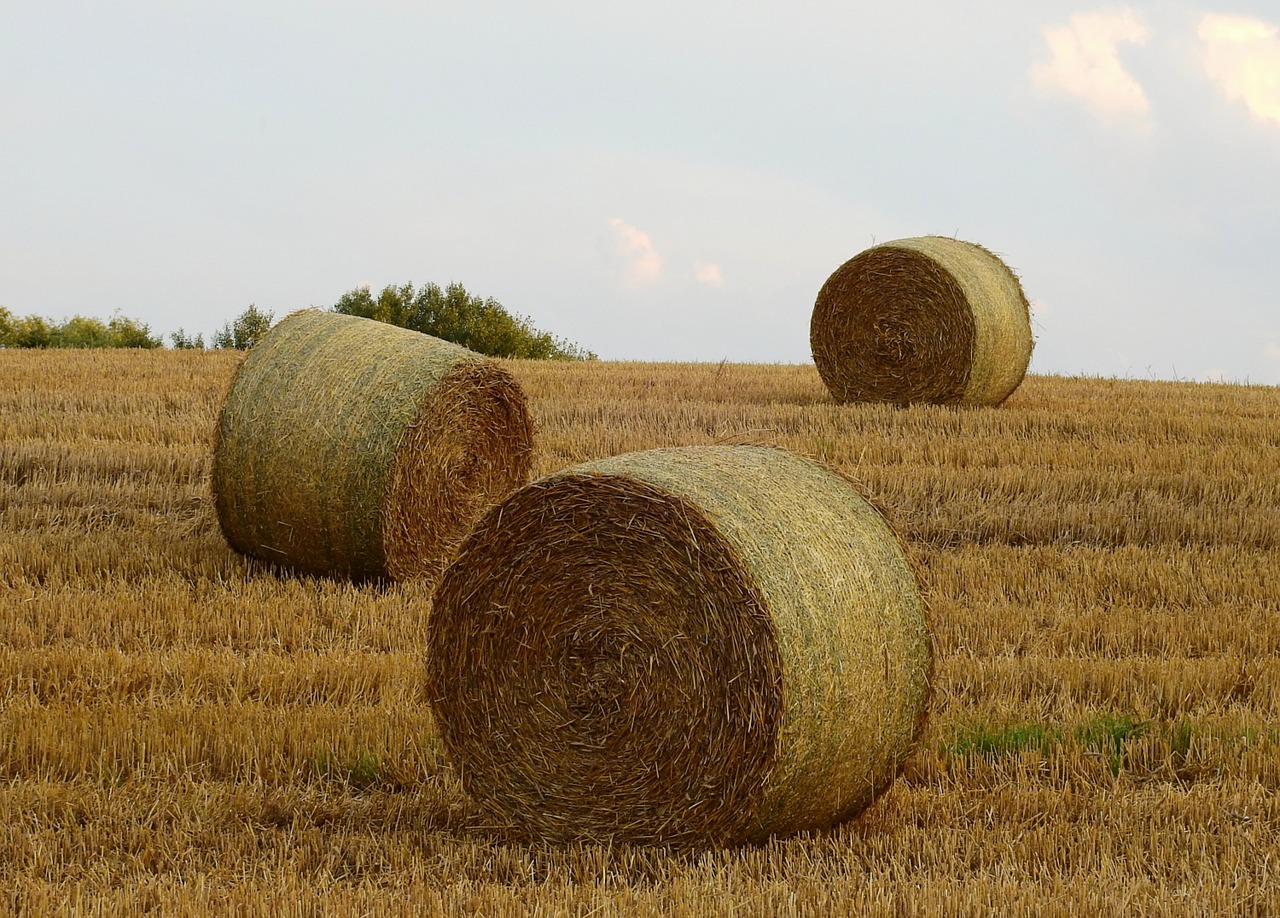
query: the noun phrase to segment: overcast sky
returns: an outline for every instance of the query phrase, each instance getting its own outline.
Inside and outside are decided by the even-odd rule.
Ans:
[[[69,2],[6,0],[0,24],[0,304],[19,314],[136,316],[158,331],[211,332],[252,303],[279,316],[307,305],[329,306],[354,286],[457,281],[606,358],[807,362],[809,320],[818,288],[841,263],[876,242],[935,232],[983,243],[1019,272],[1034,309],[1034,372],[1280,383],[1280,10],[1274,0],[1216,5],[1165,0],[1109,6],[1052,2],[901,0],[898,4],[659,0],[569,2]]]

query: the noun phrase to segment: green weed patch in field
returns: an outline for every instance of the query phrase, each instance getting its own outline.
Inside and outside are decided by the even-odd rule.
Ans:
[[[980,758],[990,761],[1019,755],[1028,750],[1046,754],[1061,741],[1060,732],[1054,728],[1032,723],[1001,727],[985,726],[961,727],[956,730],[952,739],[944,744],[943,751],[947,759],[965,759]]]
[[[389,782],[381,759],[375,754],[360,750],[350,750],[338,753],[327,750],[317,750],[313,757],[312,762],[315,775],[322,780],[338,782],[347,785],[356,790],[362,790],[384,786]]]

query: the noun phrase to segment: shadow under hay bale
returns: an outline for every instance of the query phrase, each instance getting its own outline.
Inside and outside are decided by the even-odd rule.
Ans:
[[[899,404],[925,403],[994,406],[1004,401],[1024,379],[1033,347],[1027,299],[1015,274],[1002,260],[982,246],[945,237],[931,236],[890,241],[862,252],[836,270],[820,289],[811,320],[811,344],[815,365],[834,398],[840,402],[869,401]]]
[[[502,367],[460,346],[377,321],[305,309],[282,320],[250,352],[235,377],[220,416],[213,466],[214,499],[220,525],[231,547],[245,554],[308,572],[358,577],[437,578],[472,524],[489,506],[528,480],[532,461],[532,427],[524,395],[514,378]]]
[[[537,480],[491,510],[468,538],[437,591],[428,641],[428,690],[447,750],[466,788],[493,822],[520,837],[558,841],[581,839],[683,845],[734,844],[832,826],[861,812],[896,776],[924,721],[933,659],[916,576],[892,530],[847,479],[816,463],[770,447],[664,448],[583,464]]]

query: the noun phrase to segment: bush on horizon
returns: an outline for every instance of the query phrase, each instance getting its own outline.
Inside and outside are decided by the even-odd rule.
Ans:
[[[410,282],[401,286],[387,285],[375,299],[367,285],[346,292],[332,308],[333,312],[373,319],[406,328],[456,343],[487,356],[524,359],[593,360],[597,355],[579,345],[538,329],[525,317],[511,313],[493,298],[484,299],[470,293],[458,282],[443,288],[431,282],[417,289]]]
[[[18,317],[5,307],[0,307],[0,348],[156,348],[164,346],[162,338],[151,334],[149,326],[141,321],[116,313],[109,321],[77,315],[58,323],[36,314]]]

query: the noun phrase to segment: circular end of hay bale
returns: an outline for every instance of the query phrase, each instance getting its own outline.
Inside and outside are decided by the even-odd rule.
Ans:
[[[434,387],[407,428],[393,458],[384,501],[383,540],[387,574],[394,579],[418,577],[437,580],[458,545],[484,511],[528,480],[532,465],[532,426],[522,389],[509,372],[494,363],[462,363],[446,373]]]
[[[659,488],[626,476],[567,474],[534,483],[507,500],[472,536],[435,596],[429,644],[435,709],[453,760],[459,764],[466,787],[497,822],[530,837],[556,840],[589,837],[648,842],[737,835],[773,763],[781,688],[779,654],[764,604],[728,543],[695,507]]]
[[[217,428],[212,483],[219,522],[230,546],[247,555],[310,573],[360,577],[438,577],[457,545],[483,510],[528,480],[532,464],[532,426],[523,392],[507,370],[460,346],[382,322],[306,309],[284,319],[257,344],[240,367],[224,403]]]
[[[436,591],[428,640],[428,691],[445,746],[467,789],[494,825],[523,838],[690,845],[731,844],[833,825],[859,812],[893,780],[923,721],[932,658],[914,574],[884,520],[835,472],[778,450],[748,446],[652,450],[576,467],[530,484],[490,511],[468,538]]]
[[[833,397],[842,402],[869,401],[905,405],[915,403],[997,405],[1008,397],[1025,376],[1033,345],[1027,299],[1016,276],[1004,262],[982,246],[944,237],[920,237],[885,243],[862,252],[836,270],[819,291],[811,321],[811,347],[816,366]]]

